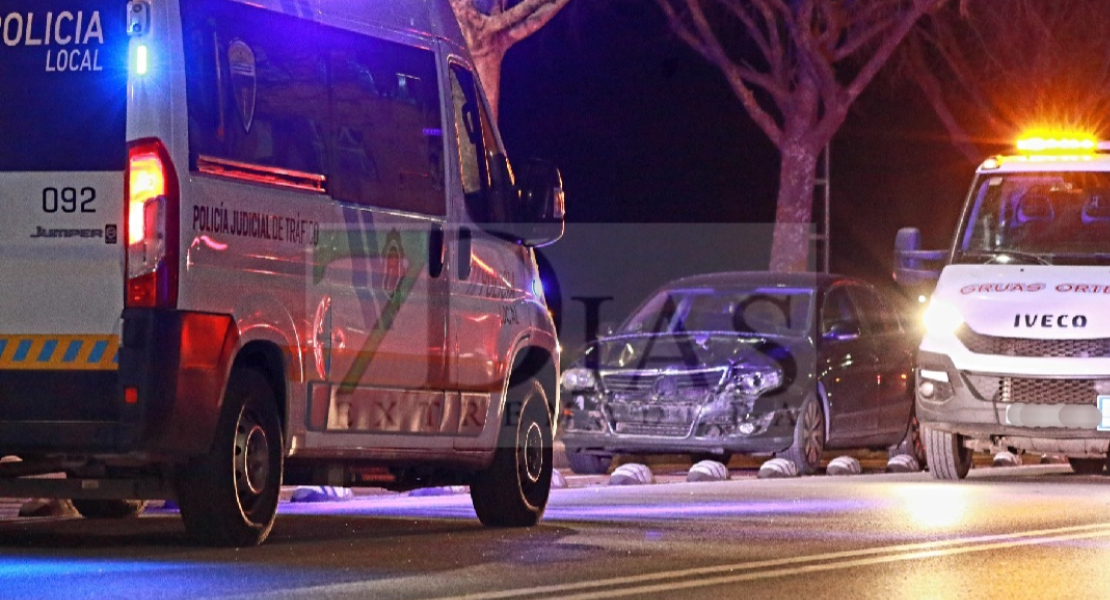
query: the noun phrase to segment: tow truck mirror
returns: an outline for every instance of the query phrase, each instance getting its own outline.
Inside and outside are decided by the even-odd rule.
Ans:
[[[948,254],[945,250],[921,250],[921,235],[918,228],[902,228],[897,233],[894,245],[894,264],[893,277],[898,284],[907,287],[913,287],[935,283],[939,277],[941,269]]]

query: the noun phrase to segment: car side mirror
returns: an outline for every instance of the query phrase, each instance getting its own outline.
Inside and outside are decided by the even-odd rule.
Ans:
[[[847,321],[839,321],[832,324],[824,334],[824,339],[831,341],[841,341],[854,340],[860,338],[860,328],[858,323]]]
[[[907,227],[899,230],[896,235],[894,246],[894,267],[893,276],[896,282],[905,287],[911,287],[935,283],[939,277],[941,269],[948,255],[948,251],[921,250],[921,235],[919,229]]]

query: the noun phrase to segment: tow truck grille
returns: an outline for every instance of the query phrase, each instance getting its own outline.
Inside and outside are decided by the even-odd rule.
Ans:
[[[975,332],[965,325],[956,332],[958,338],[972,353],[1021,357],[1067,358],[1089,358],[1110,357],[1110,338],[1082,339],[1057,339],[1053,340],[988,336]]]
[[[1069,404],[1094,404],[1098,394],[1095,387],[1095,379],[1049,379],[1001,377],[999,393],[1001,402],[1016,402],[1028,404],[1046,404],[1050,405]]]

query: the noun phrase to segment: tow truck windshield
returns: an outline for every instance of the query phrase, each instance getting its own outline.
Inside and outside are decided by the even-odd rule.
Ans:
[[[973,188],[972,195],[957,241],[954,262],[966,264],[1025,264],[1110,265],[1110,173],[1088,172],[1041,172],[980,175]]]

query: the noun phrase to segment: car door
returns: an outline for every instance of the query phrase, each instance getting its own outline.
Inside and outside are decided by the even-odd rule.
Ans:
[[[911,392],[912,354],[907,337],[896,314],[892,310],[889,302],[874,288],[855,285],[852,290],[856,304],[860,307],[866,333],[865,337],[877,358],[877,389],[875,398],[878,423],[878,433],[892,443],[899,441],[906,430],[912,409],[913,399]]]
[[[876,396],[877,389],[876,376],[877,360],[872,345],[863,337],[863,326],[858,309],[852,299],[848,285],[840,284],[829,289],[824,295],[820,312],[820,334],[818,342],[819,364],[821,368],[819,380],[826,393],[829,409],[829,446],[853,445],[874,434],[878,424]]]

